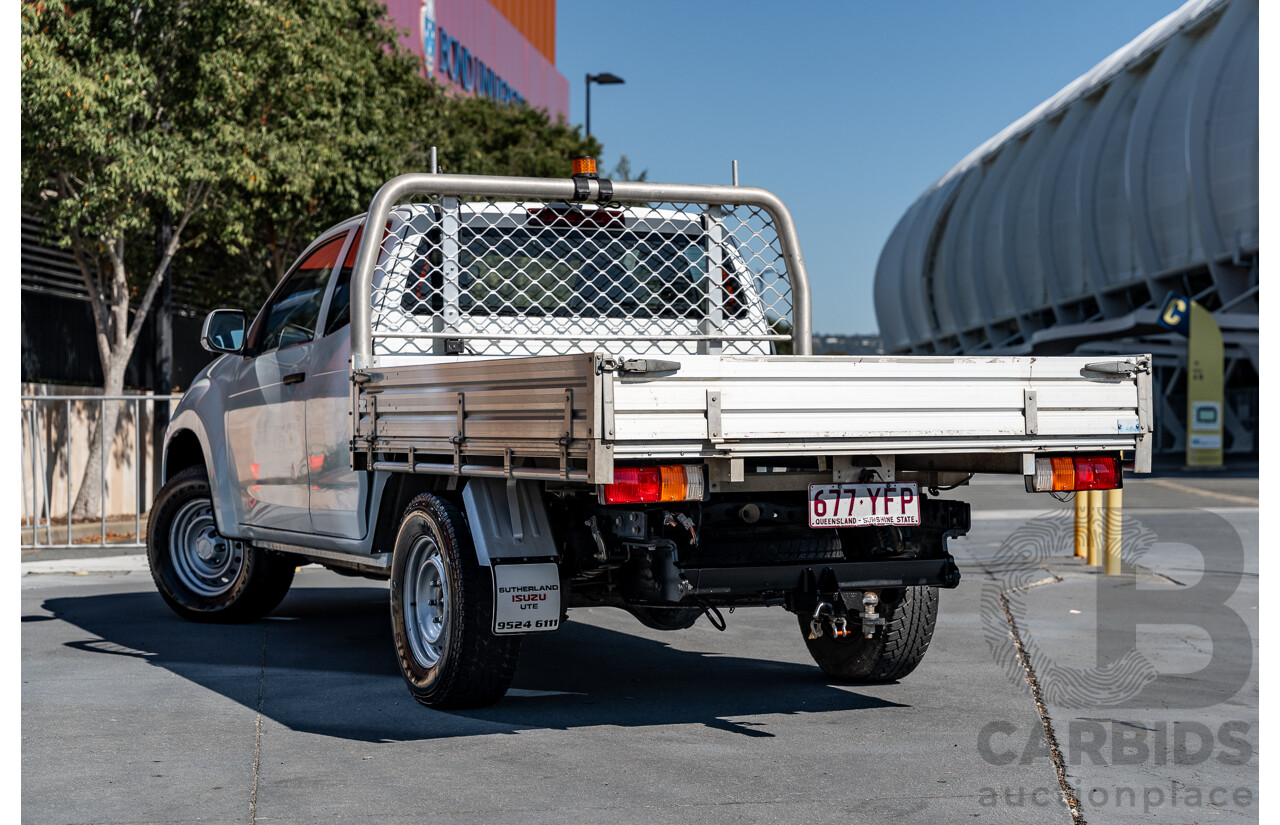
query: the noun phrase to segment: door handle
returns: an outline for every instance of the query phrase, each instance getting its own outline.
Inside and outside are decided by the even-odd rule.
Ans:
[[[285,385],[301,383],[305,380],[305,373],[301,372],[297,373],[289,374],[283,377],[282,381]]]

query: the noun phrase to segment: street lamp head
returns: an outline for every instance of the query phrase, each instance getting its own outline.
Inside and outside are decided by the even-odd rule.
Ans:
[[[625,81],[620,77],[611,73],[606,72],[595,75],[586,72],[585,79],[586,105],[585,132],[588,137],[591,135],[590,123],[591,95],[591,91],[590,87],[593,82],[604,85],[608,85],[623,84]]]

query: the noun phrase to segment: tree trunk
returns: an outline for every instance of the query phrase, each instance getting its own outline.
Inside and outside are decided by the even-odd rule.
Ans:
[[[73,226],[71,230],[72,248],[90,299],[93,314],[99,358],[104,372],[104,396],[122,395],[126,368],[137,343],[153,301],[179,247],[182,234],[190,218],[203,207],[211,191],[208,184],[198,184],[189,191],[189,198],[161,253],[130,325],[130,293],[125,261],[125,241],[122,237],[82,238]],[[97,423],[90,436],[89,458],[71,514],[73,518],[91,517],[105,512],[102,498],[104,450],[112,448],[123,401],[103,403]],[[106,254],[110,264],[110,269],[100,266],[102,252]],[[68,191],[67,175],[60,176],[62,191]]]
[[[71,513],[73,518],[97,517],[104,512],[102,500],[103,435],[105,431],[105,448],[109,458],[115,438],[121,409],[124,403],[108,401],[99,408],[103,414],[96,421],[91,431],[88,447],[89,455]],[[117,352],[105,377],[103,392],[108,396],[122,394],[128,355],[121,356]]]

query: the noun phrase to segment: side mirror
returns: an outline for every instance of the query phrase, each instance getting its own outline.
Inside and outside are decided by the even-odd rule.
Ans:
[[[230,309],[218,309],[209,313],[203,325],[200,341],[205,350],[216,353],[238,353],[243,351],[247,324],[245,311]]]

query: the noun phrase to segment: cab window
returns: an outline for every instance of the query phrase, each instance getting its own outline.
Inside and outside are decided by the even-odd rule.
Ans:
[[[355,261],[361,240],[362,227],[357,229],[341,267],[338,271],[325,326],[325,335],[332,334],[350,322],[350,284]]]
[[[345,238],[344,233],[325,243],[308,255],[289,276],[284,288],[273,299],[264,316],[264,323],[258,338],[258,351],[262,352],[309,341],[313,339],[325,290]]]

